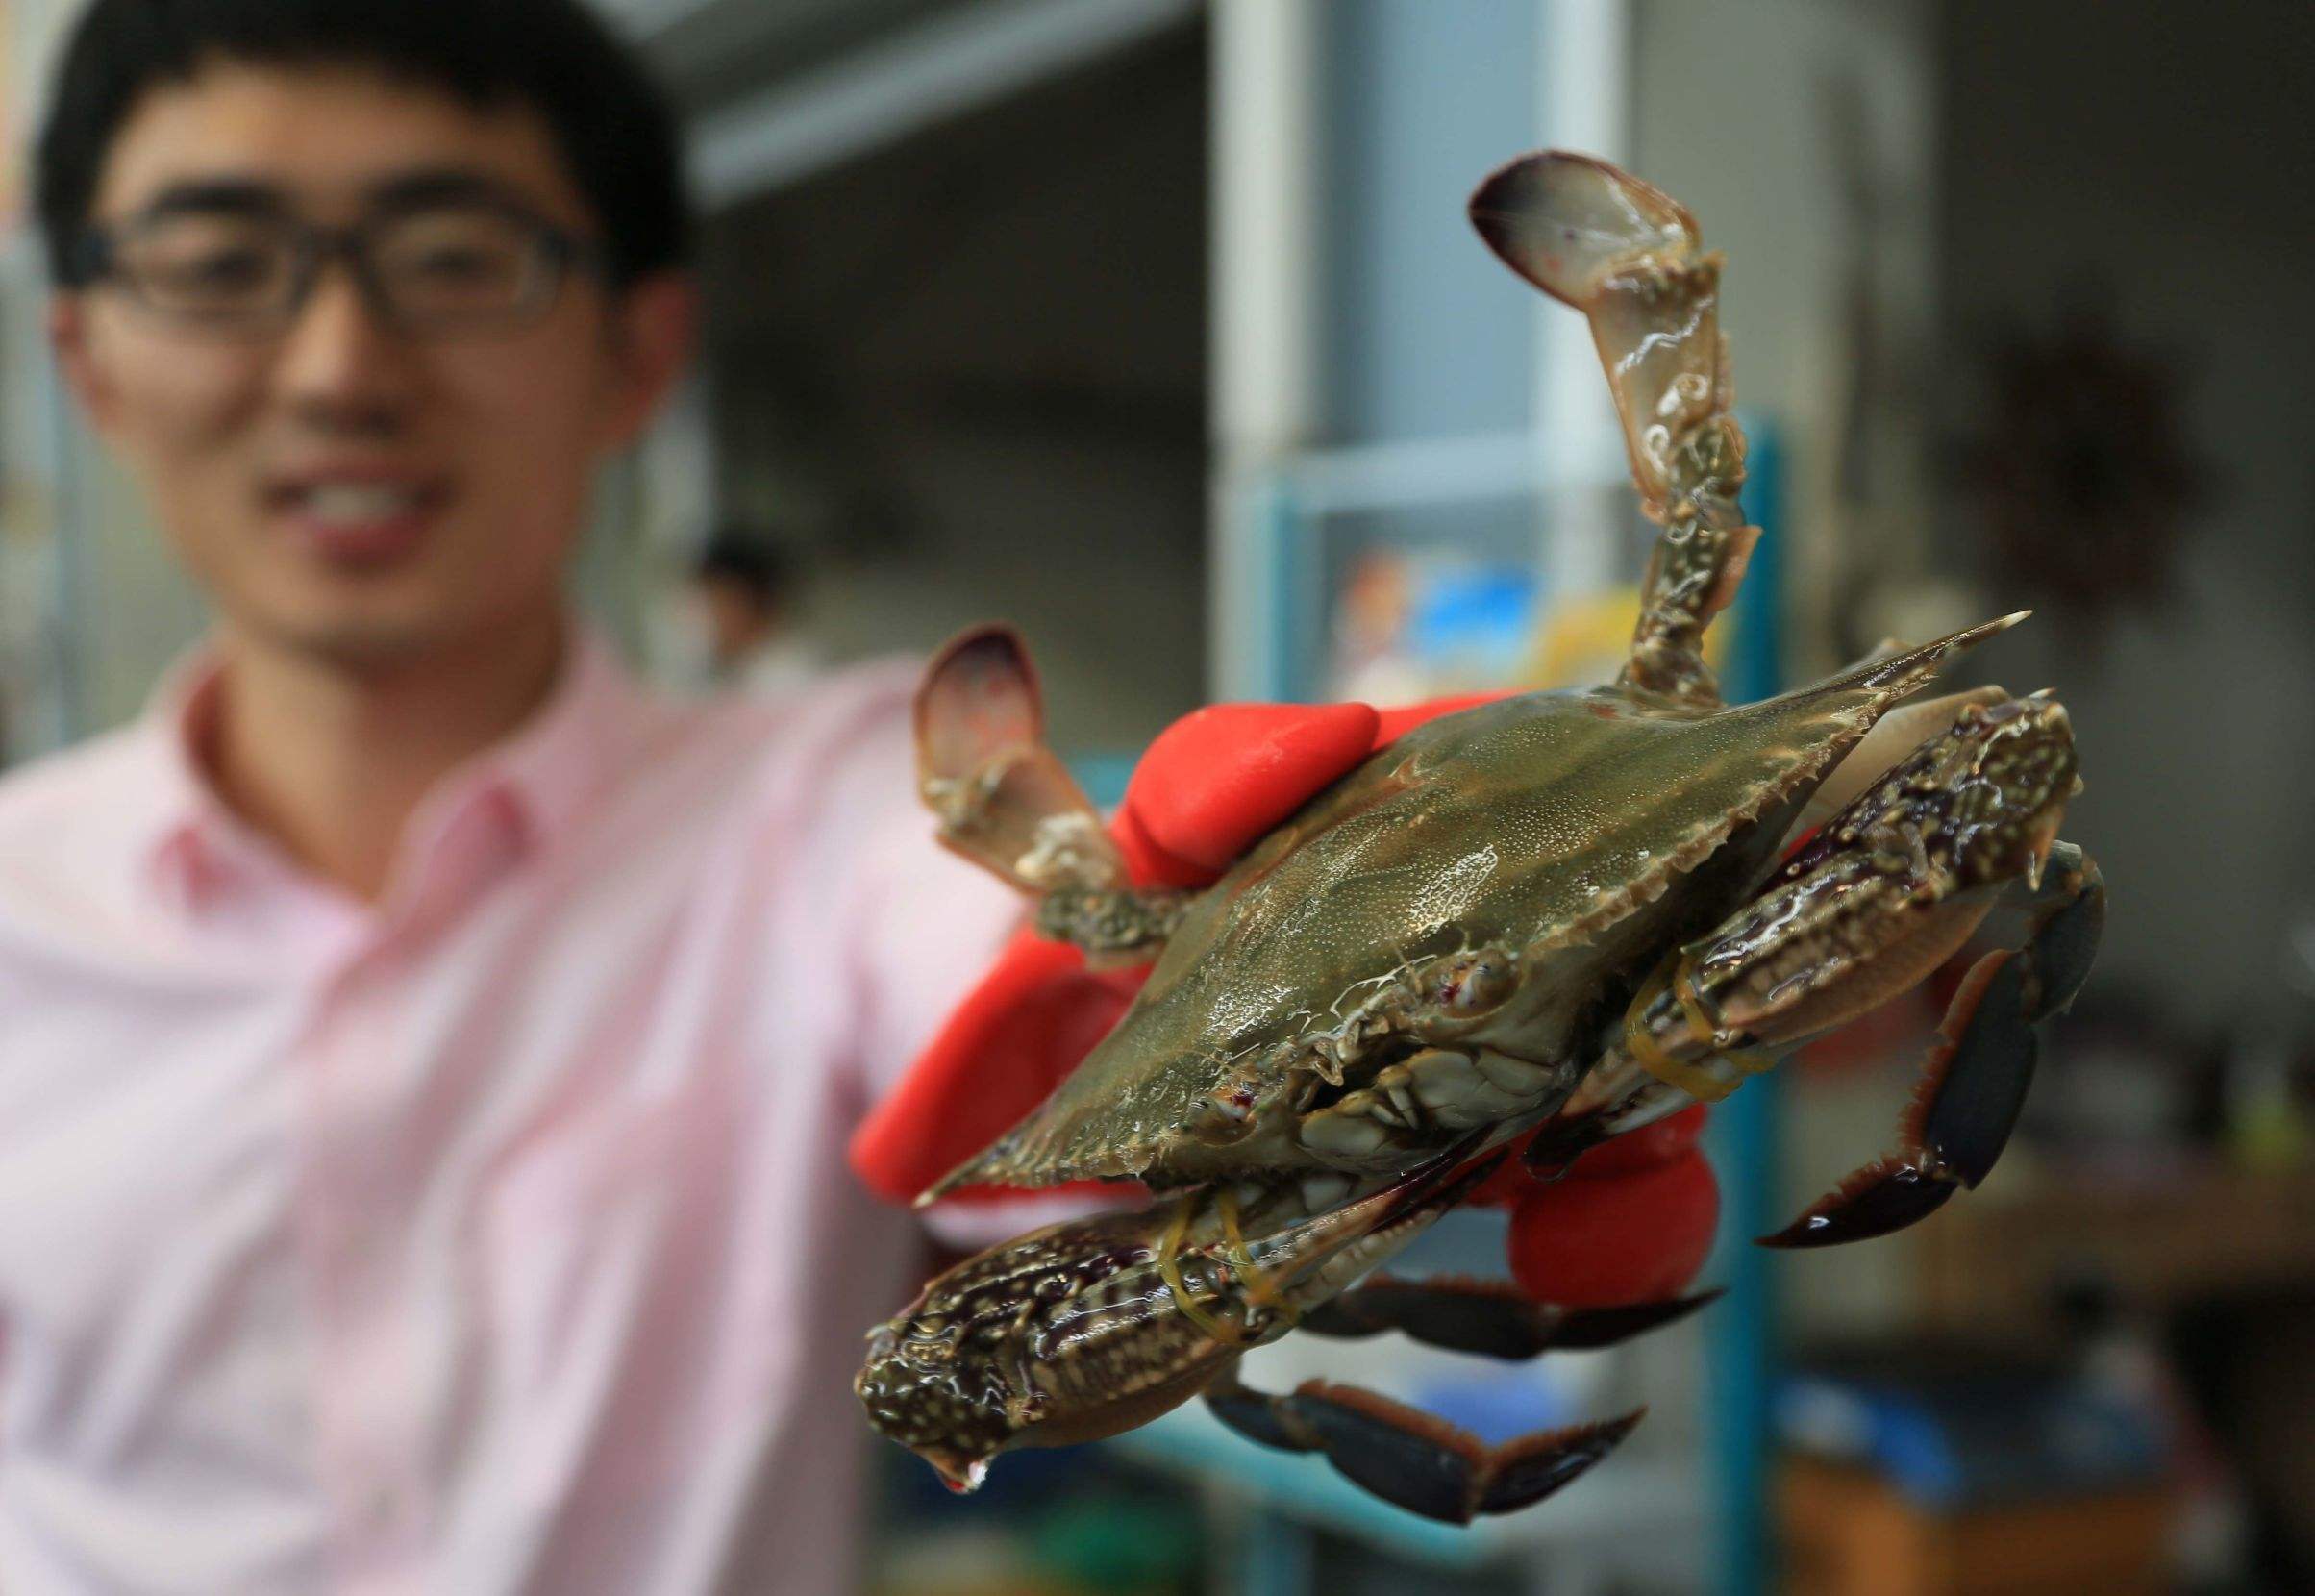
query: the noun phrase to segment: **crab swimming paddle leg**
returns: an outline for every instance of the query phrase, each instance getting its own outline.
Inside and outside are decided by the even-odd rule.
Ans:
[[[1586,316],[1610,385],[1628,447],[1631,476],[1646,513],[1663,529],[1649,564],[1629,660],[1620,678],[1626,685],[1708,707],[1720,703],[1718,688],[1701,652],[1709,620],[1734,597],[1758,529],[1746,525],[1736,500],[1744,476],[1744,438],[1728,410],[1732,396],[1716,312],[1722,257],[1700,251],[1696,223],[1685,208],[1649,184],[1591,157],[1549,150],[1514,161],[1483,181],[1468,204],[1471,220],[1490,248],[1519,275]]]
[[[941,843],[1038,899],[1039,934],[1079,946],[1096,963],[1128,963],[1146,959],[1173,929],[1185,900],[1179,892],[1135,890],[1122,853],[1075,779],[1044,740],[1041,693],[1023,643],[1012,627],[992,625],[971,629],[948,642],[929,666],[914,704],[919,792],[937,819]]]
[[[1226,1425],[1260,1444],[1286,1451],[1321,1453],[1341,1473],[1373,1495],[1424,1517],[1454,1524],[1526,1508],[1561,1488],[1602,1459],[1637,1426],[1644,1409],[1612,1420],[1531,1434],[1494,1447],[1434,1415],[1358,1387],[1312,1379],[1288,1395],[1268,1395],[1238,1383],[1233,1370],[1207,1389],[1207,1406]]]

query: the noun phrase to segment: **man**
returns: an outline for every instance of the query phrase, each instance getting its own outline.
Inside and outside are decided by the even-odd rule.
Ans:
[[[671,126],[635,68],[572,0],[96,0],[67,49],[41,144],[37,197],[56,280],[53,343],[84,413],[146,489],[158,523],[213,605],[214,630],[137,724],[0,783],[0,1591],[833,1592],[850,1587],[863,1428],[846,1386],[863,1330],[904,1294],[908,1227],[859,1189],[843,1145],[1018,916],[1009,895],[933,849],[910,795],[906,666],[864,667],[772,701],[681,709],[644,697],[563,606],[560,591],[595,466],[643,428],[686,355],[693,307]],[[919,1104],[1033,1096],[954,1027]],[[961,1155],[927,1110],[887,1114],[873,1176]],[[1270,820],[1297,802],[1257,749]],[[1270,822],[1223,790],[1240,842]],[[984,983],[971,1024],[1013,1010]]]
[[[904,667],[852,672],[805,700],[682,712],[642,697],[564,609],[560,587],[596,464],[641,429],[685,358],[693,309],[670,122],[633,66],[575,4],[543,0],[442,8],[385,0],[99,0],[65,54],[40,152],[39,201],[57,280],[54,343],[73,390],[215,608],[215,633],[138,724],[0,786],[0,1587],[11,1591],[699,1591],[716,1584],[754,1512],[786,1592],[847,1588],[861,1427],[845,1385],[863,1330],[900,1291],[908,1227],[857,1192],[843,1136],[1018,913],[1008,895],[933,850],[909,795]]]

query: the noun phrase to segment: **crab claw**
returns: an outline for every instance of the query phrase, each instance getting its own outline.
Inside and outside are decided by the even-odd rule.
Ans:
[[[1207,1391],[1207,1404],[1223,1422],[1250,1439],[1281,1450],[1322,1453],[1339,1472],[1372,1494],[1421,1516],[1452,1524],[1466,1524],[1479,1515],[1514,1511],[1552,1494],[1598,1462],[1629,1434],[1645,1413],[1644,1408],[1615,1419],[1532,1434],[1495,1447],[1431,1414],[1361,1388],[1313,1379],[1287,1396],[1269,1396],[1232,1381]]]
[[[2045,880],[2063,894],[2025,949],[1989,952],[1973,966],[1952,1001],[1912,1102],[1901,1122],[1897,1151],[1851,1175],[1783,1230],[1759,1239],[1762,1245],[1782,1248],[1825,1246],[1878,1236],[1910,1226],[1941,1207],[1958,1188],[1975,1186],[1991,1171],[2020,1117],[2037,1058],[2036,1022],[2070,1004],[2092,964],[2103,920],[2104,893],[2098,871],[2074,845],[2060,842],[2050,847]]]

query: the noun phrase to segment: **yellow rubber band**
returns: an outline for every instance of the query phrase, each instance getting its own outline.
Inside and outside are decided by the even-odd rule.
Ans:
[[[1672,989],[1688,1019],[1694,1039],[1701,1043],[1714,1042],[1720,1031],[1704,1012],[1700,992],[1696,990],[1693,955],[1683,958],[1673,979]],[[1717,1056],[1726,1059],[1747,1076],[1762,1073],[1774,1067],[1778,1060],[1776,1055],[1763,1049],[1715,1049]]]
[[[1701,1044],[1712,1044],[1718,1035],[1718,1029],[1705,1014],[1694,985],[1693,956],[1682,956],[1670,983],[1672,993],[1688,1020],[1692,1039]]]
[[[1671,986],[1693,1029],[1699,1014],[1669,980],[1660,987],[1654,980],[1644,983],[1628,1009],[1625,1025],[1627,1049],[1640,1065],[1655,1078],[1705,1102],[1719,1102],[1735,1090],[1736,1082],[1722,1082],[1695,1064],[1673,1059],[1648,1032],[1643,1022],[1644,1013],[1659,991]],[[1699,1040],[1708,1041],[1713,1034],[1708,1026]]]
[[[1194,1198],[1184,1198],[1160,1243],[1159,1271],[1177,1304],[1185,1316],[1215,1339],[1229,1345],[1242,1345],[1245,1338],[1237,1329],[1217,1318],[1199,1306],[1182,1279],[1180,1267],[1180,1247],[1186,1235]]]
[[[1238,1209],[1232,1192],[1225,1190],[1217,1194],[1216,1204],[1221,1215],[1228,1245],[1227,1256],[1237,1271],[1249,1301],[1254,1307],[1271,1309],[1285,1314],[1292,1321],[1298,1318],[1286,1304],[1272,1276],[1254,1261],[1240,1228]]]

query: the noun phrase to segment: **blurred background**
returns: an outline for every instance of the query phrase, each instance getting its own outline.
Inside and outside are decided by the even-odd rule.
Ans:
[[[2026,1129],[1987,1185],[1898,1239],[1776,1259],[1745,1246],[1886,1143],[1934,1010],[1891,1013],[1749,1085],[1715,1115],[1710,1143],[1726,1194],[1713,1310],[1630,1348],[1498,1370],[1391,1341],[1281,1346],[1249,1373],[1273,1389],[1324,1368],[1504,1434],[1651,1404],[1635,1440],[1560,1499],[1472,1532],[1446,1532],[1355,1494],[1320,1463],[1257,1452],[1188,1411],[1102,1449],[1015,1459],[968,1505],[894,1450],[876,1577],[888,1596],[1008,1592],[2282,1592],[2315,1590],[2315,1463],[2306,1359],[2315,1346],[2315,860],[2305,842],[2314,768],[2315,322],[2306,306],[2315,171],[2315,8],[2271,4],[1954,0],[603,0],[685,108],[706,230],[707,358],[664,426],[606,483],[585,597],[652,670],[694,686],[711,676],[707,613],[747,636],[734,677],[930,646],[967,621],[1014,619],[1045,667],[1057,739],[1110,796],[1150,734],[1207,697],[1399,700],[1473,686],[1584,680],[1620,655],[1646,542],[1588,336],[1488,258],[1460,213],[1480,176],[1541,143],[1607,155],[1685,202],[1729,261],[1724,306],[1765,542],[1720,659],[1735,697],[1772,692],[1872,648],[2030,605],[2035,618],[1973,658],[1961,679],[2061,689],[2090,784],[2066,828],[2102,861],[2115,904],[2102,963],[2076,1012],[2048,1038]],[[42,287],[12,160],[0,205],[0,763],[124,719],[200,621],[139,507],[64,411],[39,337]],[[7,123],[21,135],[64,4],[0,4]],[[1420,1264],[1495,1269],[1502,1239],[1481,1214],[1441,1228]]]

